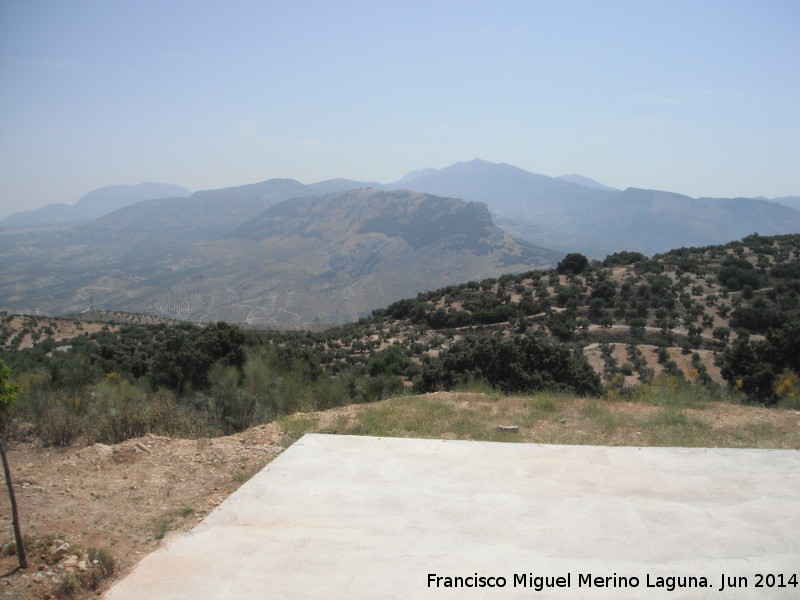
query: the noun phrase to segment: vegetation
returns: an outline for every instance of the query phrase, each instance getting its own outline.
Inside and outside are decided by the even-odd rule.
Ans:
[[[735,400],[736,392],[722,389],[712,396],[703,385],[667,377],[639,387],[623,401],[581,397],[557,392],[538,392],[532,395],[506,396],[482,392],[483,386],[471,385],[446,396],[437,395],[405,396],[357,407],[356,413],[343,412],[338,415],[316,414],[289,415],[281,418],[278,423],[287,434],[287,445],[306,433],[334,431],[339,434],[561,444],[708,447],[800,448],[800,439],[793,414],[753,423],[747,418],[719,422],[738,408],[719,404]],[[630,401],[641,403],[640,410],[630,411]]]
[[[583,396],[630,397],[665,377],[698,386],[710,398],[726,393],[746,403],[800,407],[798,348],[800,329],[800,235],[753,236],[726,245],[678,249],[649,258],[636,252],[620,252],[596,262],[576,253],[567,255],[557,269],[532,271],[449,286],[395,302],[356,322],[326,329],[285,331],[248,329],[224,323],[196,324],[106,322],[96,328],[62,335],[63,319],[0,314],[1,358],[10,364],[23,401],[11,409],[18,436],[35,436],[45,445],[67,445],[77,440],[112,443],[149,433],[177,436],[208,436],[233,432],[298,411],[320,410],[351,403],[370,403],[411,390],[421,393],[478,386],[503,393],[566,392]]]

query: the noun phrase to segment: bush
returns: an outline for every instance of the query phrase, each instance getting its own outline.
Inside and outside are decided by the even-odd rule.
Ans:
[[[55,406],[42,413],[39,420],[34,427],[34,432],[36,436],[44,446],[68,446],[82,434],[82,424],[80,418],[62,406]]]
[[[573,354],[566,346],[549,343],[529,336],[504,339],[468,337],[460,340],[426,365],[414,385],[414,390],[420,394],[441,389],[452,389],[460,383],[481,377],[492,387],[505,392],[531,392],[539,390],[569,390],[581,395],[599,394],[601,390],[600,379],[588,364],[582,354]]]

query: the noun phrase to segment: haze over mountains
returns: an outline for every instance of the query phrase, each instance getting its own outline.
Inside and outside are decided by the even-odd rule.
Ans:
[[[59,314],[97,308],[150,313],[191,320],[223,320],[280,325],[345,321],[422,290],[556,264],[564,253],[578,251],[595,258],[624,249],[652,254],[675,247],[723,243],[756,232],[765,235],[800,232],[800,210],[768,199],[696,199],[668,192],[630,188],[620,191],[576,174],[555,178],[531,173],[510,165],[476,160],[438,169],[419,170],[392,184],[335,179],[306,185],[291,179],[274,179],[244,186],[194,192],[163,184],[108,187],[86,195],[73,207],[52,204],[37,211],[13,214],[0,223],[0,308],[20,312]]]

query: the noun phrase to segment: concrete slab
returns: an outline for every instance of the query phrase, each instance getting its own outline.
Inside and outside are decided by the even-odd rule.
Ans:
[[[306,435],[243,486],[191,532],[167,542],[106,594],[107,600],[321,599],[584,598],[800,598],[800,451],[558,446],[315,435]]]

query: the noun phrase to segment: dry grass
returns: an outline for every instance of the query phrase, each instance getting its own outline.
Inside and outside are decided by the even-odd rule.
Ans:
[[[532,396],[491,397],[480,393],[439,393],[418,396],[398,397],[342,413],[336,410],[314,415],[288,416],[279,423],[292,441],[307,432],[333,432],[341,434],[561,444],[600,445],[712,447],[743,447],[800,449],[800,411],[743,406],[726,402],[702,402],[684,393],[675,393],[673,402],[665,402],[665,393],[654,394],[652,400],[620,400],[588,399],[556,394],[540,394]],[[519,428],[517,433],[498,430],[500,425],[513,425]]]

